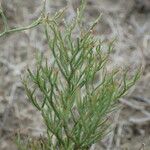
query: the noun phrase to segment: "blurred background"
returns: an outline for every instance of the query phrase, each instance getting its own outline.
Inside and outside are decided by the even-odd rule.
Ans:
[[[121,99],[120,100],[121,107],[116,115],[112,125],[114,129],[110,134],[106,136],[104,140],[95,145],[95,150],[150,150],[150,0],[87,0],[87,6],[85,12],[85,18],[87,25],[95,19],[102,12],[102,18],[96,27],[94,33],[97,37],[103,40],[111,40],[116,37],[115,47],[111,59],[112,62],[110,68],[114,66],[119,67],[129,66],[132,74],[132,70],[136,70],[140,66],[142,66],[143,70],[142,76],[134,88],[129,91],[128,95]],[[35,62],[35,52],[40,51],[43,53],[49,54],[43,31],[39,26],[38,28],[8,35],[0,38],[0,150],[17,150],[17,149],[14,143],[14,135],[19,131],[23,137],[29,136],[37,138],[45,133],[45,129],[41,119],[40,115],[27,100],[21,81],[21,77],[24,73],[27,67],[28,66],[33,67]],[[1,5],[7,17],[10,28],[28,25],[39,16],[42,8],[42,0],[0,0]],[[46,8],[48,12],[52,14],[61,8],[68,6],[66,12],[66,19],[71,19],[75,14],[76,8],[80,5],[80,0],[47,0]],[[0,30],[2,33],[3,27],[3,23],[0,17]]]

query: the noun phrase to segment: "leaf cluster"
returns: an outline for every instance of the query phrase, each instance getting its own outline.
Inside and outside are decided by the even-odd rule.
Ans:
[[[47,129],[47,141],[43,150],[50,149],[75,150],[82,149],[89,149],[91,145],[102,139],[107,132],[110,125],[109,116],[114,109],[118,99],[126,93],[130,87],[134,85],[139,76],[138,71],[132,79],[128,79],[127,72],[123,72],[122,79],[119,79],[121,71],[117,70],[107,71],[107,63],[109,59],[109,55],[113,48],[113,42],[107,43],[107,52],[103,52],[103,42],[95,38],[92,32],[93,29],[99,20],[98,18],[88,29],[81,28],[81,14],[83,7],[78,10],[77,16],[69,23],[65,23],[63,28],[60,27],[60,22],[58,21],[64,12],[63,9],[50,18],[47,16],[45,19],[44,26],[46,38],[54,60],[53,64],[49,66],[49,59],[43,59],[42,57],[38,59],[38,63],[34,71],[28,70],[28,78],[23,81],[26,92],[29,99],[32,103],[41,113]],[[80,32],[77,36],[73,35],[77,28],[80,28]],[[95,84],[94,81],[98,74],[100,78]],[[36,94],[40,92],[40,99]]]

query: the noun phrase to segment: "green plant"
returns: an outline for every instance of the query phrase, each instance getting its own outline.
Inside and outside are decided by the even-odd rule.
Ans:
[[[47,150],[49,149],[54,150],[58,149],[63,150],[80,150],[89,149],[91,145],[102,139],[109,130],[110,124],[109,117],[114,109],[119,98],[123,96],[130,87],[134,85],[139,76],[139,72],[132,78],[128,80],[127,71],[124,72],[121,79],[120,71],[116,69],[112,71],[107,70],[107,63],[109,59],[109,55],[113,48],[113,42],[107,43],[107,52],[103,52],[103,42],[95,38],[92,32],[93,29],[99,20],[99,18],[86,30],[82,25],[82,19],[84,7],[84,2],[78,10],[76,17],[69,23],[64,23],[64,27],[60,29],[60,19],[63,14],[65,9],[61,10],[52,17],[44,14],[36,24],[30,25],[33,27],[39,24],[42,24],[45,30],[46,38],[54,60],[53,64],[49,65],[49,60],[41,56],[37,58],[37,65],[33,72],[28,68],[28,76],[23,81],[24,86],[28,97],[31,102],[41,113],[47,129],[47,138],[44,140],[36,141],[36,145],[33,141],[28,141],[26,146],[22,150],[26,149],[39,150],[37,149]],[[94,82],[95,78],[98,74],[101,78],[95,84]],[[79,32],[77,36],[73,33],[78,30]]]
[[[73,36],[73,32],[80,23],[80,13],[78,13],[75,19],[61,30],[59,26],[58,19],[63,12],[59,12],[50,20],[47,18],[45,26],[45,31],[48,43],[53,55],[55,61],[51,67],[48,64],[48,60],[44,63],[44,59],[38,59],[38,65],[34,72],[28,69],[30,83],[33,83],[32,88],[30,88],[27,81],[24,81],[24,85],[28,98],[41,113],[47,128],[47,135],[48,141],[46,149],[62,149],[66,150],[89,149],[91,145],[104,137],[109,126],[109,122],[108,117],[111,113],[118,99],[125,94],[125,93],[135,82],[140,74],[136,74],[132,80],[128,80],[125,72],[121,82],[117,83],[118,70],[114,70],[111,72],[106,72],[106,64],[108,60],[108,57],[113,47],[113,43],[109,43],[107,53],[102,52],[102,47],[103,43],[95,38],[91,33],[92,30],[99,20],[96,20],[88,30],[82,29],[77,37]],[[96,85],[93,82],[97,73],[100,73],[101,78]],[[42,96],[42,100],[37,98],[35,93],[37,89]]]

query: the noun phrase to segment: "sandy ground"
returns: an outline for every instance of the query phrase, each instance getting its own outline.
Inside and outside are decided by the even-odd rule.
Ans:
[[[109,40],[113,39],[114,37],[117,39],[114,51],[111,57],[113,66],[130,66],[130,70],[135,70],[138,66],[142,65],[143,69],[143,73],[140,80],[125,98],[120,99],[121,108],[118,112],[113,123],[114,130],[102,141],[96,144],[94,150],[150,150],[150,73],[150,69],[150,0],[88,0],[86,11],[86,19],[92,21],[95,19],[99,12],[103,14],[101,20],[95,30],[95,35],[99,38]],[[0,38],[0,150],[17,150],[17,149],[14,143],[14,134],[20,131],[22,135],[26,136],[28,135],[37,137],[44,133],[45,129],[42,123],[40,115],[30,104],[27,100],[21,81],[21,76],[29,65],[32,67],[35,62],[35,51],[41,51],[47,54],[48,50],[41,28],[39,28],[30,30]],[[29,24],[38,17],[41,9],[41,4],[40,0],[2,0],[2,6],[7,16],[10,27],[25,25]],[[47,0],[47,5],[46,9],[51,13],[67,5],[68,5],[67,14],[68,12],[68,19],[73,16],[75,10],[78,5],[78,0],[72,0],[72,3],[62,0]],[[2,21],[0,21],[0,29],[2,32]]]

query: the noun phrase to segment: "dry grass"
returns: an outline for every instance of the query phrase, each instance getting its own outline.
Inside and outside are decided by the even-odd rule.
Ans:
[[[120,100],[121,108],[116,115],[112,127],[116,129],[100,143],[93,146],[93,149],[116,150],[144,150],[142,149],[148,150],[150,146],[150,91],[149,93],[150,85],[150,57],[150,13],[146,12],[140,13],[137,7],[133,7],[137,4],[132,0],[88,0],[88,5],[86,11],[86,19],[92,21],[100,12],[103,13],[102,19],[94,32],[96,36],[106,40],[110,39],[117,38],[116,47],[111,58],[112,64],[108,67],[130,66],[131,70],[134,70],[137,66],[142,65],[143,69],[143,74],[139,82],[125,98]],[[23,136],[29,135],[36,137],[45,132],[40,116],[27,101],[20,80],[20,75],[23,74],[28,65],[34,66],[35,51],[41,51],[46,54],[50,55],[47,48],[45,39],[43,37],[42,30],[39,28],[32,30],[7,36],[0,39],[0,118],[0,142],[0,150],[16,150],[12,140],[13,135],[19,130]],[[32,1],[28,0],[25,1],[21,0],[3,0],[2,3],[5,9],[11,27],[24,24],[29,24],[33,19],[37,18],[40,12],[40,0],[36,0]],[[68,4],[67,17],[68,20],[74,16],[74,12],[79,3],[75,0],[72,0],[72,3],[61,0],[49,0],[46,9],[51,13]],[[0,31],[2,28],[2,24],[0,21]],[[135,8],[134,11],[131,10]]]

